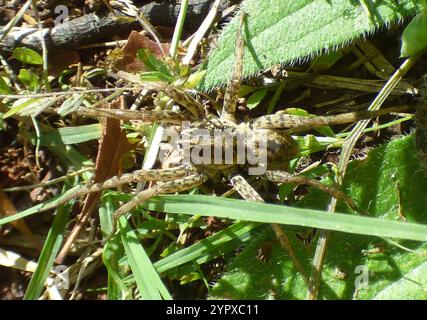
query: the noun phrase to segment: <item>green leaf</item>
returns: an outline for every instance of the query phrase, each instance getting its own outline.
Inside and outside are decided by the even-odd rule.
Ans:
[[[65,100],[58,109],[57,112],[59,115],[64,116],[74,111],[78,108],[80,107],[83,102],[83,95],[81,94],[73,94],[73,95]]]
[[[188,77],[183,85],[183,88],[188,89],[190,90],[195,88],[199,85],[206,74],[206,70],[198,70],[198,71],[191,73]]]
[[[267,89],[265,88],[258,90],[251,94],[247,100],[247,106],[250,110],[251,109],[255,108],[258,104],[262,102],[262,101],[265,97],[267,93]]]
[[[427,46],[427,3],[425,0],[423,1],[424,9],[417,16],[413,18],[411,22],[407,25],[402,35],[401,57],[406,57],[415,55],[419,54],[425,50]]]
[[[142,81],[153,82],[159,81],[170,82],[174,80],[174,78],[159,71],[149,71],[147,72],[143,72],[140,76],[140,78]]]
[[[260,224],[243,222],[238,222],[211,236],[197,242],[189,247],[174,253],[154,263],[154,265],[158,272],[162,273],[191,261],[195,261],[200,264],[204,263],[210,260],[233,250],[247,240],[251,231],[259,226]]]
[[[243,33],[245,41],[244,66],[243,75],[247,77],[258,73],[278,63],[291,64],[346,45],[356,39],[373,32],[379,28],[388,25],[414,13],[419,5],[415,1],[407,0],[383,0],[379,1],[355,0],[295,0],[291,1],[275,0],[246,0],[240,9],[248,15],[243,27]],[[237,15],[224,29],[218,40],[218,46],[211,54],[206,64],[207,74],[202,87],[207,90],[219,85],[223,85],[229,82],[234,64],[234,51],[239,15]]]
[[[411,300],[427,300],[427,262],[425,262],[420,265],[416,267],[408,272],[402,275],[401,279],[394,282],[390,285],[385,288],[375,296],[374,295],[373,299],[378,300],[400,300],[403,298]]]
[[[309,134],[304,135],[306,136],[295,136],[294,138],[298,144],[299,150],[299,155],[306,156],[319,151],[327,149],[328,147],[339,146],[342,142],[342,140],[336,138],[328,137],[319,137]]]
[[[29,64],[37,65],[41,65],[43,64],[43,60],[41,56],[35,51],[31,49],[23,47],[18,47],[13,50],[12,57],[24,63]]]
[[[60,145],[67,145],[76,144],[93,140],[99,139],[102,135],[102,125],[98,123],[99,124],[83,125],[84,126],[67,127],[56,129],[51,129],[47,131],[42,133],[40,137],[40,146],[48,146],[52,147]],[[35,138],[33,134],[31,137],[32,138],[31,142],[35,145]]]
[[[0,75],[0,94],[12,94],[12,90],[11,88],[5,80]]]
[[[108,300],[130,299],[132,297],[131,293],[131,289],[126,286],[125,281],[127,268],[123,268],[120,264],[120,260],[125,256],[124,249],[120,241],[119,237],[114,237],[104,245],[102,256],[102,259],[108,273],[108,283],[107,290]],[[103,206],[99,209],[100,224],[104,239],[113,232],[111,219],[112,215],[116,209],[113,204],[110,197],[103,197],[102,202]]]
[[[313,72],[319,72],[327,70],[334,65],[337,61],[343,57],[343,54],[339,51],[334,51],[330,53],[322,55],[315,59],[312,64],[311,68]]]
[[[169,66],[164,62],[158,59],[147,49],[139,49],[137,52],[137,56],[144,64],[148,71],[157,71],[161,73],[164,77],[173,79],[173,75],[171,73],[169,69]]]
[[[39,78],[35,73],[30,70],[26,69],[21,69],[19,73],[18,78],[29,90],[33,91],[37,91],[40,87]]]
[[[3,115],[3,119],[5,119],[16,114],[23,115],[21,116],[30,115],[36,115],[41,112],[45,109],[53,105],[57,100],[54,98],[47,97],[49,98],[24,98],[16,100],[12,105],[11,109]]]

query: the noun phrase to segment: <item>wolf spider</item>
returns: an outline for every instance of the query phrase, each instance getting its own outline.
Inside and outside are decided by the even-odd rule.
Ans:
[[[356,112],[333,116],[310,118],[290,115],[282,112],[256,118],[248,122],[238,122],[235,116],[238,94],[242,75],[244,43],[241,33],[244,17],[242,13],[236,39],[235,62],[231,83],[226,89],[222,110],[218,115],[209,112],[202,103],[184,90],[170,85],[159,83],[143,83],[144,88],[163,92],[180,106],[177,110],[143,111],[79,108],[79,114],[90,117],[111,117],[124,120],[141,120],[146,123],[161,123],[166,127],[181,126],[182,136],[190,136],[189,140],[183,139],[173,154],[183,153],[182,144],[189,143],[190,147],[189,152],[201,147],[214,148],[214,139],[201,141],[191,138],[191,134],[200,129],[206,130],[214,136],[215,130],[227,130],[233,135],[255,137],[251,139],[243,139],[245,148],[254,155],[266,157],[263,176],[272,182],[283,183],[306,184],[319,189],[343,201],[353,210],[362,212],[348,196],[339,190],[301,176],[292,175],[286,172],[286,165],[298,152],[297,146],[290,134],[289,130],[300,130],[327,125],[351,122],[364,118],[369,118],[395,111],[391,108],[377,112]],[[116,227],[118,219],[145,201],[157,195],[180,192],[199,186],[212,177],[222,176],[229,180],[232,186],[245,200],[263,202],[262,198],[238,171],[248,169],[248,163],[237,163],[238,151],[235,144],[232,142],[220,148],[222,152],[227,147],[232,149],[231,162],[220,164],[187,162],[169,168],[137,170],[133,172],[113,177],[103,182],[82,186],[77,192],[62,198],[58,205],[65,203],[73,198],[134,182],[150,181],[157,182],[153,187],[143,190],[113,213],[113,231]],[[292,260],[301,273],[302,269],[294,255],[288,239],[279,225],[271,225],[281,245],[287,249]],[[263,141],[256,139],[261,136],[266,138],[264,151],[257,150]],[[183,120],[190,123],[186,129],[182,127]]]

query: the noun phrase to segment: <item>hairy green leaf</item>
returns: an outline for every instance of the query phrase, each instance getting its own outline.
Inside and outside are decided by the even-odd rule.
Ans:
[[[343,46],[358,38],[371,33],[378,29],[412,14],[419,8],[419,2],[411,0],[382,0],[378,1],[356,0],[296,0],[292,1],[274,0],[246,0],[242,6],[242,11],[249,13],[243,27],[243,33],[245,41],[244,68],[243,73],[245,77],[255,74],[276,64],[281,63],[291,64]],[[208,89],[227,83],[231,77],[234,61],[234,53],[236,33],[239,18],[235,17],[224,29],[219,39],[217,48],[212,52],[206,65],[207,74],[202,87]]]
[[[420,53],[427,48],[427,1],[423,0],[424,9],[409,23],[402,34],[402,38],[401,57],[406,57],[415,55]]]

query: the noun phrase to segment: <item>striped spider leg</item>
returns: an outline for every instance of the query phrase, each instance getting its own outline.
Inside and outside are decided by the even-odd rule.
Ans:
[[[391,107],[376,111],[371,111],[365,110],[345,113],[336,115],[326,116],[307,117],[288,114],[283,111],[279,111],[274,114],[259,117],[251,121],[248,125],[253,129],[289,129],[289,132],[304,131],[318,127],[342,124],[351,123],[361,120],[373,118],[384,115],[390,114],[394,112],[404,112],[411,108],[408,104],[396,107]]]
[[[179,111],[172,110],[152,111],[142,111],[112,109],[94,108],[79,107],[77,111],[80,115],[93,118],[106,117],[114,118],[114,119],[131,121],[132,120],[139,120],[146,123],[151,123],[153,122],[171,124],[180,124],[188,118],[183,112]]]
[[[363,119],[367,119],[396,112],[404,112],[410,107],[405,105],[404,106],[392,107],[377,111],[359,111],[330,116],[320,116],[313,118],[291,115],[284,112],[280,111],[272,115],[262,116],[251,121],[249,127],[253,129],[270,129],[274,130],[289,129],[285,132],[297,132],[322,126],[350,123]],[[293,183],[297,185],[307,185],[320,190],[339,200],[344,202],[351,209],[363,215],[367,215],[366,211],[358,207],[350,197],[340,190],[332,186],[327,186],[321,183],[316,180],[310,179],[300,175],[293,175],[284,171],[270,170],[265,173],[266,178],[272,182],[281,183]]]
[[[108,189],[114,188],[129,183],[143,181],[177,181],[181,178],[189,176],[195,172],[191,165],[181,165],[181,166],[169,169],[153,169],[145,170],[143,169],[113,177],[103,182],[95,183],[81,186],[77,191],[64,196],[60,200],[55,202],[54,205],[48,205],[39,209],[38,212],[44,212],[52,209],[64,204],[73,199],[79,197],[84,196],[90,193],[99,192]]]
[[[243,24],[247,13],[242,12],[240,17],[239,24],[237,31],[235,53],[235,63],[232,78],[230,83],[225,92],[223,104],[223,107],[220,118],[235,123],[235,111],[237,103],[238,95],[240,87],[243,70],[244,41],[242,33],[243,28]]]
[[[289,256],[297,270],[299,271],[308,288],[309,280],[301,264],[296,255],[288,238],[279,224],[271,224],[271,226],[275,234],[275,235],[282,247],[286,249],[289,255]],[[230,179],[230,181],[236,191],[241,195],[243,199],[250,201],[261,202],[265,202],[262,198],[250,184],[239,174],[234,174]]]
[[[353,199],[346,194],[342,191],[337,188],[325,185],[316,180],[307,178],[301,175],[293,175],[287,172],[278,170],[269,170],[265,172],[265,177],[269,180],[273,182],[280,183],[293,183],[297,185],[307,185],[329,194],[330,196],[340,200],[346,203],[349,208],[363,215],[367,215],[368,213],[360,208],[354,203]]]
[[[139,205],[153,197],[163,194],[168,194],[172,193],[181,192],[191,189],[200,185],[206,181],[208,177],[203,173],[195,172],[190,175],[173,180],[164,182],[159,182],[154,186],[138,193],[134,198],[116,210],[113,214],[113,231],[111,235],[106,239],[106,241],[115,233],[115,229],[119,218],[129,212],[134,208]]]
[[[232,77],[230,85],[226,88],[223,107],[220,117],[221,120],[235,124],[236,122],[235,113],[238,95],[240,87],[243,70],[244,40],[242,33],[244,20],[246,15],[243,11],[240,17],[236,40],[235,57],[235,63]],[[308,279],[301,264],[295,254],[291,244],[288,238],[279,224],[270,224],[281,246],[287,251],[290,258],[296,268],[301,274],[308,287]],[[264,202],[262,198],[248,182],[239,174],[231,175],[230,181],[235,190],[242,196],[242,198],[249,201]]]
[[[181,124],[183,120],[196,121],[203,119],[206,113],[202,104],[197,100],[183,90],[164,83],[142,83],[131,74],[119,71],[119,75],[127,80],[136,82],[142,85],[144,89],[156,90],[164,93],[181,106],[183,110],[141,110],[143,111],[95,108],[79,107],[77,111],[80,115],[97,118],[98,117],[109,117],[121,120],[140,120],[144,122],[151,123],[158,122],[158,123]]]

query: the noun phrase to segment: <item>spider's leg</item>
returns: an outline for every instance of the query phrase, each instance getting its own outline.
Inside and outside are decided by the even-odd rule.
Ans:
[[[177,103],[183,107],[191,114],[193,119],[200,120],[204,118],[206,114],[205,109],[201,102],[191,96],[188,92],[183,89],[162,83],[149,83],[148,88],[152,89],[156,89],[163,92]]]
[[[77,109],[77,113],[84,116],[96,118],[101,117],[106,117],[113,118],[121,120],[140,120],[144,122],[151,123],[156,122],[163,123],[180,124],[188,118],[185,114],[180,111],[171,110],[155,111],[147,111],[125,110],[111,109],[93,108],[89,108],[81,107]]]
[[[293,131],[302,131],[316,127],[350,123],[364,119],[368,119],[383,115],[389,114],[395,112],[402,112],[408,110],[411,106],[405,105],[403,106],[386,108],[378,111],[366,111],[368,110],[345,113],[337,115],[327,116],[306,117],[287,114],[286,112],[280,111],[274,114],[259,117],[251,121],[250,126],[255,129],[290,129]]]
[[[113,213],[113,230],[112,234],[108,237],[106,241],[108,241],[115,232],[118,220],[122,216],[132,210],[132,209],[153,197],[162,194],[166,194],[184,191],[195,187],[203,183],[207,180],[207,176],[202,173],[194,173],[190,175],[172,181],[168,181],[160,183],[153,187],[145,190],[136,195],[133,199],[122,206]]]
[[[288,238],[279,224],[270,224],[273,230],[282,247],[286,250],[295,267],[300,273],[304,280],[308,287],[308,278],[301,264],[296,256],[291,244]],[[262,198],[250,184],[240,175],[236,174],[230,178],[230,182],[236,190],[245,200],[259,202],[265,202]]]
[[[131,82],[140,84],[145,89],[160,91],[164,93],[169,97],[186,109],[190,114],[193,120],[198,120],[202,119],[205,115],[205,110],[202,104],[198,100],[194,98],[183,88],[176,87],[165,83],[159,82],[156,83],[152,82],[144,82],[140,81],[139,77],[133,74],[126,72],[122,71],[118,71],[117,76]]]
[[[224,97],[224,102],[222,112],[220,118],[235,122],[235,112],[237,101],[239,91],[241,82],[243,67],[244,43],[242,32],[243,24],[246,14],[242,12],[237,30],[236,42],[235,55],[235,63],[232,77],[230,85],[226,89]]]
[[[308,185],[312,187],[320,190],[330,195],[330,196],[340,200],[346,203],[349,208],[363,215],[369,215],[366,211],[360,208],[354,203],[353,199],[346,194],[342,191],[334,187],[328,186],[315,180],[307,178],[301,175],[293,175],[287,172],[283,171],[266,171],[265,175],[267,179],[273,182],[284,183],[293,183],[299,185]]]
[[[127,173],[119,176],[115,176],[103,182],[85,185],[81,186],[77,191],[64,196],[53,205],[48,205],[39,209],[38,213],[44,212],[52,209],[64,204],[73,199],[90,193],[99,192],[106,189],[114,188],[121,185],[133,182],[136,182],[144,180],[151,181],[166,181],[181,178],[191,173],[192,169],[188,165],[183,165],[178,167],[166,169],[137,170],[131,173]]]

